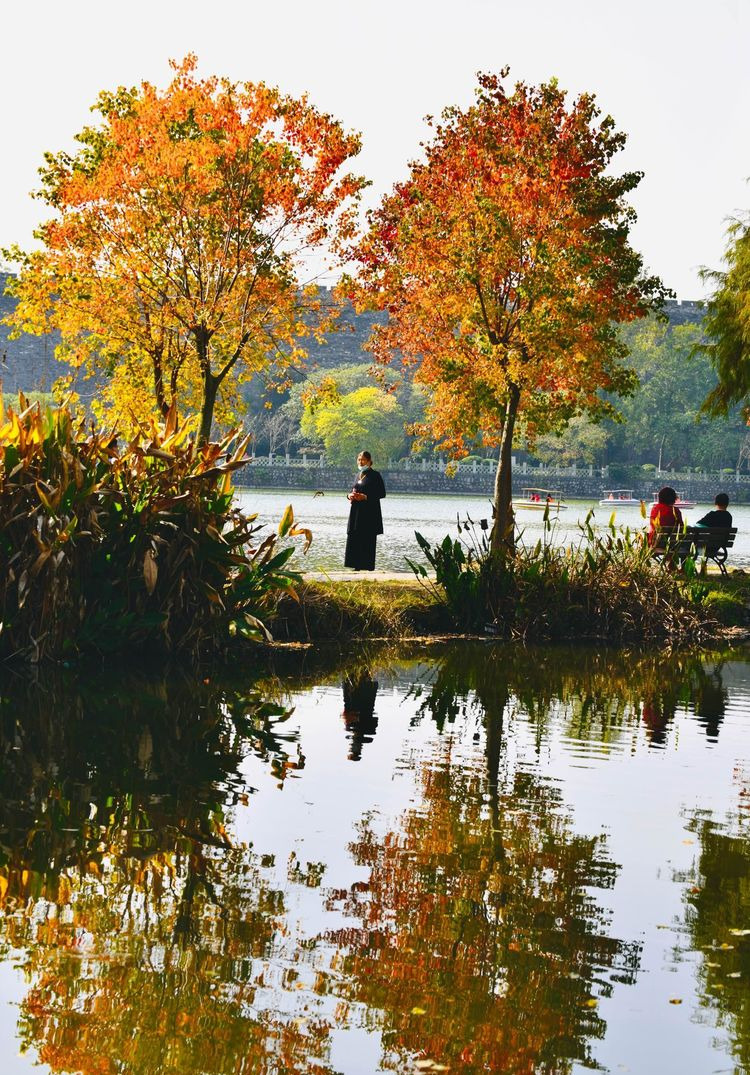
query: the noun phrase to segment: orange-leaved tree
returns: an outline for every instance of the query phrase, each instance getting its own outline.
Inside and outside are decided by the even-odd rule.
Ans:
[[[300,256],[315,247],[331,260],[351,234],[362,179],[346,171],[347,162],[360,150],[360,139],[306,100],[292,98],[267,85],[197,77],[194,55],[173,66],[173,79],[164,91],[144,81],[139,88],[102,92],[94,107],[101,120],[78,134],[76,152],[47,153],[39,196],[55,213],[36,233],[42,246],[32,253],[8,252],[21,267],[12,289],[18,301],[10,321],[16,332],[60,331],[59,356],[104,380],[103,396],[112,411],[137,413],[145,407],[167,413],[175,403],[201,411],[201,437],[209,438],[218,394],[230,393],[245,379],[277,362],[281,370],[304,359],[303,337],[325,330],[328,314],[314,287],[303,287]]]
[[[507,69],[498,76],[480,75],[475,101],[469,108],[447,107],[439,123],[427,118],[433,132],[422,161],[411,163],[409,176],[369,216],[369,231],[357,248],[359,271],[353,293],[360,306],[372,304],[389,312],[388,324],[376,327],[370,346],[378,362],[388,363],[396,354],[430,392],[425,430],[456,457],[466,453],[466,441],[479,437],[500,449],[494,492],[495,520],[490,542],[494,556],[514,548],[511,476],[513,438],[520,424],[532,441],[535,433],[557,429],[576,413],[611,414],[614,408],[601,393],[629,393],[636,383],[623,361],[627,352],[617,334],[617,323],[639,318],[660,305],[665,291],[657,278],[644,275],[641,258],[628,243],[634,213],[625,200],[641,179],[641,173],[608,174],[608,166],[625,141],[610,117],[602,118],[592,95],[584,94],[570,104],[555,81],[536,87],[517,84],[511,93],[504,88]]]

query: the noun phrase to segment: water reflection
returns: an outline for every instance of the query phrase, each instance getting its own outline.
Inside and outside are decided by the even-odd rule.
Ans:
[[[372,679],[370,668],[358,667],[345,676],[342,685],[344,704],[343,716],[347,732],[350,736],[349,760],[360,761],[363,745],[372,741],[378,727],[378,720],[374,712],[378,686],[378,682]]]
[[[631,654],[459,644],[434,651],[358,651],[357,655],[279,657],[275,676],[260,670],[242,684],[185,678],[54,679],[4,685],[0,705],[0,961],[21,963],[26,983],[18,1012],[18,1041],[50,1071],[104,1075],[203,1075],[411,1071],[564,1075],[584,1067],[617,1068],[600,1060],[610,1025],[643,980],[647,930],[617,915],[624,849],[631,800],[641,776],[590,794],[574,774],[635,765],[636,756],[661,766],[692,742],[702,765],[729,735],[738,663],[690,655]],[[738,1064],[750,1064],[750,1013],[746,993],[750,948],[750,854],[742,808],[750,783],[736,770],[733,824],[703,808],[690,816],[700,858],[674,877],[685,895],[684,949],[701,951],[697,989],[706,1011],[732,1033]],[[696,782],[695,766],[679,786],[680,804]],[[349,760],[342,749],[342,696]]]
[[[711,1012],[717,1024],[729,1030],[738,1071],[750,1071],[750,884],[750,818],[747,813],[750,802],[750,774],[737,773],[738,810],[730,815],[724,826],[718,827],[712,819],[696,814],[691,825],[698,838],[700,853],[693,869],[678,879],[686,883],[685,918],[690,948],[700,952],[699,986],[703,1005]]]
[[[425,713],[441,728],[472,710],[481,713],[488,737],[500,736],[505,713],[521,710],[534,720],[540,744],[544,740],[551,722],[558,719],[562,708],[569,738],[604,745],[616,743],[631,726],[634,715],[639,716],[652,746],[663,747],[678,708],[691,708],[711,741],[717,739],[729,696],[722,678],[723,660],[711,660],[697,653],[618,653],[589,649],[552,648],[531,653],[519,647],[481,647],[457,644],[436,660],[434,672],[427,682],[413,688]],[[497,748],[497,742],[490,744],[490,753]]]
[[[723,681],[722,674],[723,662],[719,661],[714,664],[699,664],[694,673],[691,700],[695,714],[705,731],[706,737],[713,742],[718,739],[720,727],[725,715],[729,698],[729,692]]]
[[[257,1071],[297,1071],[288,1058],[306,1041],[315,1054],[326,1027],[312,1021],[305,1029],[268,1011],[253,1018],[253,960],[268,953],[284,917],[284,893],[267,886],[254,855],[232,843],[228,828],[233,808],[248,798],[237,768],[247,748],[256,751],[281,781],[297,761],[295,736],[283,732],[284,711],[253,694],[180,680],[129,682],[114,691],[101,681],[82,694],[59,681],[2,700],[0,832],[4,949],[25,952],[25,973],[31,985],[21,1007],[19,1031],[22,1048],[33,1047],[52,1071],[93,1073],[126,1072],[236,1072],[238,1055],[271,1053],[273,1060]]]
[[[575,836],[557,791],[528,774],[519,774],[488,811],[486,778],[456,763],[449,740],[440,755],[421,767],[422,796],[419,807],[403,813],[397,828],[380,837],[366,821],[353,848],[354,859],[371,870],[366,888],[330,897],[360,924],[328,935],[340,950],[347,1000],[381,1012],[385,1070],[403,1071],[415,1055],[432,1061],[431,1070],[527,1072],[568,1071],[572,1059],[590,1063],[590,1040],[603,1035],[605,1025],[597,1010],[600,997],[611,994],[615,982],[632,983],[638,968],[639,946],[608,936],[607,917],[591,891],[612,886],[616,870],[601,839]]]

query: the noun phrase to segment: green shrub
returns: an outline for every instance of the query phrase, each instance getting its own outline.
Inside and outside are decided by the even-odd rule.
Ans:
[[[230,473],[243,463],[245,441],[229,454],[232,437],[219,444],[198,445],[186,426],[179,430],[172,414],[163,430],[155,428],[122,445],[113,433],[89,428],[64,408],[42,410],[21,398],[21,411],[0,415],[0,657],[21,656],[34,661],[88,651],[107,653],[138,648],[195,660],[227,645],[232,633],[256,639],[267,637],[262,620],[280,592],[292,589],[298,577],[284,568],[294,549],[278,551],[275,534],[258,541],[258,526],[234,504]],[[295,533],[293,516],[288,508],[279,533]]]
[[[610,641],[699,642],[711,637],[718,626],[707,614],[704,605],[708,587],[696,578],[695,563],[686,560],[681,573],[673,572],[654,562],[641,533],[616,529],[613,519],[602,531],[594,528],[592,511],[580,526],[580,540],[576,546],[553,545],[549,535],[554,524],[545,512],[545,536],[530,548],[520,544],[512,556],[491,558],[486,533],[470,520],[458,523],[460,540],[447,538],[432,548],[419,533],[415,536],[435,574],[434,582],[425,567],[408,561],[418,578],[444,600],[459,627],[471,629],[489,628],[494,634],[526,640],[601,639]]]
[[[748,614],[748,609],[744,600],[738,595],[729,592],[712,590],[706,595],[705,604],[707,611],[721,623],[726,626],[738,626],[747,624]]]

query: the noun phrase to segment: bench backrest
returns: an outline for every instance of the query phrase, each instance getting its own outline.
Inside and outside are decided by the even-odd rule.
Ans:
[[[693,546],[697,549],[724,548],[731,548],[734,543],[738,528],[716,528],[697,526],[691,526],[679,527],[660,527],[655,533],[653,547],[657,549],[676,548],[679,544],[684,547]]]
[[[686,530],[685,539],[698,547],[716,547],[731,548],[734,543],[738,528],[688,526]]]

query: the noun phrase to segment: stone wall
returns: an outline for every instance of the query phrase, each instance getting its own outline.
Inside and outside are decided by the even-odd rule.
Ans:
[[[59,339],[57,334],[39,336],[23,335],[16,339],[9,339],[9,329],[0,323],[0,376],[5,392],[49,390],[56,379],[72,371],[68,365],[55,360],[54,351]],[[348,303],[342,311],[338,325],[338,330],[321,342],[311,339],[306,342],[311,367],[334,368],[344,364],[371,362],[371,357],[363,350],[374,325],[386,321],[386,315],[375,312],[356,313]],[[0,321],[14,310],[15,300],[4,293],[11,275],[0,271]],[[323,301],[332,301],[331,289],[322,287]],[[93,386],[87,386],[82,393],[86,398],[93,393]]]
[[[7,328],[0,324],[0,375],[6,392],[48,390],[56,379],[71,370],[54,359],[54,348],[59,341],[57,335],[41,336],[23,336],[15,340],[9,340]],[[355,313],[348,305],[342,313],[339,324],[340,330],[321,343],[308,341],[311,367],[333,368],[346,363],[359,363],[372,361],[364,348],[373,326],[386,320],[384,313]],[[698,302],[670,300],[665,305],[665,311],[671,324],[699,323],[704,311]],[[14,300],[4,294],[9,274],[0,271],[0,320],[14,309]],[[83,394],[87,396],[91,393],[87,387]]]
[[[289,467],[282,465],[248,465],[236,474],[236,485],[247,488],[283,490],[288,489],[319,490],[329,492],[347,490],[355,479],[352,468],[330,467]],[[460,468],[454,478],[438,472],[384,468],[382,472],[388,489],[391,493],[409,493],[484,496],[492,496],[494,473],[488,469],[474,473],[469,468]],[[534,485],[557,490],[566,498],[596,500],[601,498],[608,482],[600,476],[584,473],[573,476],[516,474],[513,480],[513,493],[519,495],[523,487]],[[750,504],[750,481],[737,482],[730,476],[723,483],[683,479],[675,484],[680,493],[702,504],[711,504],[717,491],[726,491],[733,503]],[[657,486],[669,483],[669,478],[641,480],[633,491],[635,496],[650,501]]]

